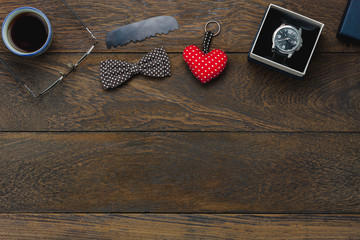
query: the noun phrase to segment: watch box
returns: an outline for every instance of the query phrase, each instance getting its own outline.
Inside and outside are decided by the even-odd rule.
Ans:
[[[324,26],[324,24],[315,20],[278,6],[273,4],[270,4],[266,11],[254,40],[252,46],[248,55],[248,59],[255,62],[290,75],[296,78],[303,78],[307,70],[315,49]],[[294,26],[301,31],[302,45],[299,50],[295,51],[289,59],[286,55],[283,61],[278,61],[276,51],[273,50],[273,36],[275,31],[284,24]],[[291,44],[288,37],[280,40],[285,40]]]
[[[348,2],[343,15],[337,34],[338,38],[347,42],[360,43],[360,1],[358,0],[348,0]]]

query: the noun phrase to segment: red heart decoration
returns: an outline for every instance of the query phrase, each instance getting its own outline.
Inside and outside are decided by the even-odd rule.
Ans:
[[[223,51],[219,49],[215,49],[205,55],[198,47],[194,45],[189,45],[191,46],[186,47],[183,53],[183,57],[190,69],[194,76],[198,79],[203,83],[208,82],[219,75],[225,69],[227,62],[227,55]]]

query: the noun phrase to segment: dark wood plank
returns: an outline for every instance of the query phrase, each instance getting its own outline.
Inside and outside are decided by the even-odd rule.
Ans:
[[[360,52],[360,46],[347,46],[342,42],[336,39],[336,34],[347,0],[330,0],[326,1],[318,0],[303,0],[295,1],[275,0],[235,1],[231,0],[213,1],[200,0],[202,1],[182,0],[170,1],[164,0],[128,1],[110,0],[102,1],[92,0],[84,1],[68,0],[68,2],[86,23],[98,38],[100,42],[94,51],[101,52],[131,52],[146,51],[150,48],[157,47],[161,45],[168,45],[168,52],[182,52],[185,47],[190,44],[201,44],[204,24],[208,21],[214,19],[218,20],[222,25],[222,33],[213,40],[213,47],[220,48],[228,52],[248,52],[259,25],[266,9],[271,2],[320,21],[326,25],[317,50],[323,52]],[[48,15],[54,26],[54,43],[50,50],[56,52],[83,51],[88,42],[87,32],[78,28],[75,20],[61,4],[59,0],[49,0],[45,2],[38,0],[20,0],[16,1],[4,0],[0,7],[0,18],[4,19],[7,13],[16,7],[27,5],[37,7],[42,10]],[[172,33],[147,40],[142,43],[133,44],[109,50],[106,48],[104,39],[107,32],[117,27],[159,15],[171,15],[177,18],[181,29]],[[6,49],[1,41],[0,46],[1,53]]]
[[[304,81],[300,81],[248,61],[246,54],[229,54],[229,64],[223,75],[204,86],[190,72],[180,54],[170,54],[173,72],[171,77],[160,79],[136,76],[118,89],[107,91],[102,90],[99,78],[99,62],[108,59],[120,59],[135,63],[144,54],[123,54],[119,55],[107,54],[93,54],[81,66],[50,93],[39,100],[35,99],[5,71],[0,72],[0,120],[0,131],[132,131],[136,130],[155,131],[173,130],[178,131],[313,131],[360,131],[360,56],[356,54],[318,54],[314,57],[307,76]],[[34,76],[27,81],[33,88],[40,89],[59,76],[57,71],[66,68],[66,63],[78,59],[81,54],[49,54],[37,60],[32,60],[26,67],[19,63],[16,68],[24,76]]]
[[[360,140],[360,134],[312,133],[0,133],[0,212],[169,212],[222,212],[283,213],[360,213],[360,207]]]
[[[231,215],[225,215],[183,214],[179,215],[169,214],[70,214],[0,214],[0,239],[113,239],[360,239],[360,215],[355,215]]]

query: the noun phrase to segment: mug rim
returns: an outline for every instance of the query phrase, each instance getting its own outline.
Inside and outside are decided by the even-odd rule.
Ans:
[[[2,38],[4,43],[9,50],[15,54],[21,56],[34,56],[39,54],[46,50],[52,38],[52,28],[49,20],[45,14],[41,11],[39,9],[32,7],[26,6],[24,7],[20,7],[11,11],[6,17],[3,22],[2,27]],[[38,14],[44,20],[45,20],[48,30],[48,34],[46,42],[44,43],[42,47],[35,51],[31,52],[22,52],[16,49],[10,42],[8,38],[8,33],[7,35],[8,28],[6,29],[4,28],[7,23],[9,18],[15,13],[20,11],[21,10],[34,10],[30,12],[32,12]]]

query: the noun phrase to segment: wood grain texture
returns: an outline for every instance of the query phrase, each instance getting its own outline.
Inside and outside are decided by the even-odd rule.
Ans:
[[[336,39],[336,34],[347,0],[340,0],[301,0],[297,1],[273,0],[233,1],[234,0],[211,1],[202,0],[198,1],[184,0],[145,0],[126,1],[112,0],[100,1],[92,0],[82,1],[68,0],[68,2],[94,33],[100,41],[99,45],[94,50],[98,52],[142,52],[155,47],[166,45],[169,52],[182,52],[187,45],[201,43],[203,35],[203,28],[206,22],[214,19],[220,22],[222,26],[222,33],[213,40],[213,47],[222,49],[227,52],[248,52],[256,33],[265,11],[269,4],[273,3],[322,22],[326,25],[317,49],[321,52],[360,52],[360,47],[355,45],[347,46],[342,42]],[[56,52],[76,52],[83,51],[91,42],[86,32],[63,6],[59,0],[49,0],[45,2],[38,0],[21,0],[17,1],[3,0],[0,9],[0,19],[4,19],[9,11],[20,6],[29,5],[39,8],[48,15],[54,27],[54,43],[49,51]],[[172,15],[179,21],[180,29],[167,35],[158,36],[141,43],[133,44],[108,50],[105,44],[105,36],[107,32],[121,26],[159,15]],[[5,45],[0,42],[0,52],[5,52]]]
[[[4,69],[0,69],[0,239],[298,239],[360,239],[360,215],[318,215],[325,213],[360,214],[360,65],[360,46],[348,45],[334,38],[347,0],[302,0],[296,1],[274,0],[235,1],[231,0],[207,1],[174,0],[88,1],[67,0],[98,38],[99,42],[92,55],[83,62],[80,67],[50,93],[39,100],[33,99]],[[304,81],[298,81],[247,61],[247,55],[264,13],[270,2],[326,23],[307,76]],[[23,59],[11,56],[0,40],[0,54],[31,87],[40,91],[68,69],[67,63],[77,61],[93,42],[87,33],[59,0],[2,0],[0,6],[0,24],[11,9],[26,5],[39,8],[50,18],[54,31],[54,39],[48,54],[34,59]],[[170,54],[173,72],[172,78],[159,79],[136,76],[119,89],[103,91],[99,82],[99,62],[110,58],[136,62],[148,51],[163,45]],[[229,55],[229,65],[221,77],[206,85],[202,85],[193,77],[182,59],[182,50],[190,44],[201,45],[204,24],[214,18],[222,24],[222,33],[213,40],[212,47],[224,49]],[[179,30],[138,43],[108,50],[105,45],[105,34],[114,28],[158,15],[172,15],[179,21]],[[254,215],[237,213],[280,213],[271,215]]]
[[[360,207],[360,149],[359,134],[311,133],[197,133],[0,133],[0,212],[178,212],[189,213],[193,212],[232,213],[360,213]]]
[[[183,214],[179,215],[169,214],[0,214],[0,239],[16,239],[131,239],[328,239],[360,239],[360,215],[242,215],[238,214],[230,215]]]
[[[5,72],[0,72],[0,119],[0,131],[158,131],[328,131],[342,131],[351,132],[360,130],[360,57],[356,54],[319,54],[314,57],[307,77],[300,81],[248,61],[246,54],[229,54],[229,66],[222,75],[205,86],[194,78],[180,54],[169,54],[172,65],[172,76],[163,79],[147,78],[139,75],[134,77],[120,88],[108,91],[102,89],[99,78],[99,62],[108,59],[120,59],[132,62],[138,61],[144,54],[93,54],[79,68],[60,84],[49,94],[38,100],[31,97],[26,90]],[[24,67],[24,60],[15,68],[24,76],[34,76],[27,82],[35,89],[41,89],[59,76],[57,71],[64,69],[67,62],[77,60],[81,54],[49,54],[37,60],[33,60]],[[11,57],[15,63],[21,60]]]

